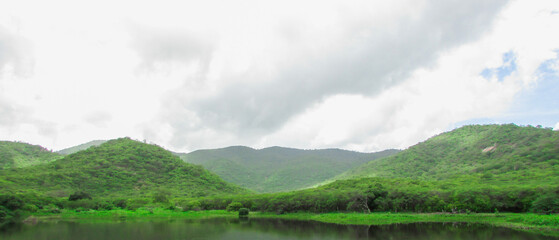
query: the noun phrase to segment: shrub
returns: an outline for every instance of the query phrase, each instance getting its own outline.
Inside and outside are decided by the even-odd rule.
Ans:
[[[192,210],[197,211],[201,210],[201,203],[197,200],[191,200],[182,206],[183,210],[183,211]]]
[[[72,209],[76,209],[80,208],[84,210],[95,209],[97,209],[97,203],[91,200],[87,199],[80,199],[82,200],[68,201],[65,208]]]
[[[91,195],[83,191],[78,191],[70,195],[68,200],[71,201],[75,201],[83,199],[92,199]]]
[[[559,213],[559,194],[548,194],[540,197],[535,200],[532,204],[532,211],[536,213],[546,214]]]
[[[23,210],[28,212],[33,213],[37,212],[39,209],[36,205],[32,204],[25,204],[22,209]]]
[[[50,213],[59,213],[61,212],[58,206],[52,205],[54,204],[50,204],[48,205],[43,207],[43,210],[42,208],[41,212]]]
[[[250,211],[249,210],[248,208],[240,208],[239,211],[239,215],[240,217],[244,216],[248,216]]]
[[[126,199],[118,199],[113,201],[114,206],[119,208],[124,209],[127,207],[127,203]]]
[[[14,211],[23,207],[24,206],[24,202],[20,197],[12,195],[0,195],[0,206],[4,206],[7,210]]]
[[[127,202],[127,206],[126,208],[133,211],[141,207],[142,207],[146,206],[149,202],[149,199],[141,198],[137,198],[139,199],[129,199]]]
[[[243,209],[243,205],[241,203],[237,202],[233,202],[229,204],[226,208],[227,211],[239,211],[242,207]]]
[[[169,197],[170,193],[166,190],[159,190],[154,193],[153,194],[153,203],[169,203],[168,195]]]

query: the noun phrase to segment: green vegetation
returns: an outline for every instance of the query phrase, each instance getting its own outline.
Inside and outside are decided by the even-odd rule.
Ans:
[[[351,170],[336,178],[341,179],[371,177],[396,178],[410,178],[428,180],[462,179],[470,184],[512,185],[519,184],[526,186],[539,187],[559,184],[559,132],[548,129],[533,127],[522,127],[509,124],[507,125],[482,125],[466,126],[431,138],[395,155],[367,163]]]
[[[158,216],[182,217],[234,216],[243,209],[254,212],[250,216],[300,219],[349,224],[384,224],[428,221],[439,222],[451,221],[478,222],[515,228],[525,228],[541,232],[558,232],[559,225],[559,133],[548,129],[510,125],[488,125],[484,126],[468,126],[436,136],[397,154],[371,161],[373,155],[337,150],[311,151],[277,148],[257,150],[241,147],[200,151],[181,156],[188,161],[211,163],[230,179],[236,179],[261,191],[275,191],[313,185],[333,174],[332,169],[362,161],[366,163],[339,176],[340,180],[314,188],[288,192],[255,193],[225,182],[202,167],[184,162],[172,153],[154,145],[145,144],[125,138],[110,141],[67,156],[54,162],[23,168],[0,170],[0,222],[16,221],[29,214],[50,216],[59,214],[63,217]]]
[[[277,213],[310,212],[320,213],[346,211],[353,212],[419,212],[476,213],[489,212],[531,212],[548,213],[533,208],[543,194],[559,194],[559,186],[534,188],[529,186],[512,186],[468,184],[464,182],[448,180],[444,181],[425,181],[410,179],[365,178],[361,179],[342,180],[313,189],[284,193],[258,194],[226,196],[210,196],[197,199],[200,203],[202,209],[225,209],[231,202],[237,202],[253,211],[273,212]],[[544,205],[549,202],[544,200]]]
[[[249,215],[250,211],[249,209],[245,208],[240,208],[238,212],[239,213],[239,217],[245,217]]]
[[[552,236],[559,236],[559,216],[555,215],[541,215],[526,213],[505,213],[497,215],[489,213],[467,214],[447,214],[395,213],[375,213],[371,214],[359,213],[305,213],[307,212],[283,214],[279,215],[274,213],[262,212],[254,212],[250,213],[250,218],[275,218],[299,220],[308,220],[331,223],[361,225],[382,225],[398,223],[431,222],[461,222],[480,223],[539,233]],[[222,210],[192,211],[187,211],[171,210],[160,208],[141,208],[134,211],[121,209],[107,210],[92,210],[86,211],[64,210],[58,213],[37,213],[33,215],[35,218],[42,219],[101,221],[106,221],[114,219],[118,220],[125,219],[130,220],[171,218],[190,219],[224,218],[222,217],[235,218],[238,216],[236,212],[230,212]]]
[[[25,143],[18,142],[0,141],[0,169],[18,168],[51,162],[61,158],[62,156],[47,149],[37,145],[33,145]]]
[[[251,148],[238,146],[211,150],[201,150],[186,154],[178,154],[182,159],[187,162],[201,165],[218,175],[225,180],[258,192],[271,192],[288,191],[311,187],[344,172],[349,169],[370,161],[397,153],[399,150],[388,150],[376,153],[361,153],[336,149],[314,150],[303,150],[278,147],[274,147],[257,150]]]
[[[93,147],[70,155],[51,163],[29,167],[24,169],[12,169],[0,171],[0,185],[4,189],[2,193],[38,193],[58,197],[68,197],[70,193],[80,190],[88,193],[95,197],[153,197],[154,192],[168,193],[167,197],[178,196],[196,197],[217,194],[248,193],[244,189],[223,181],[218,176],[211,173],[201,167],[183,162],[176,156],[160,147],[139,142],[126,138],[109,141],[97,147]]]
[[[239,211],[239,209],[243,208],[243,205],[241,203],[237,202],[233,202],[229,204],[226,208],[227,211]]]
[[[106,140],[94,140],[89,142],[72,147],[64,149],[58,151],[56,152],[63,155],[67,155],[78,152],[78,151],[85,150],[93,146],[98,146],[108,141]]]

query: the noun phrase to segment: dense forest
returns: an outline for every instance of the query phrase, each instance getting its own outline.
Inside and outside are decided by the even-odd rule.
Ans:
[[[359,178],[364,177],[409,178],[429,180],[438,180],[460,178],[466,174],[477,183],[485,184],[489,183],[516,184],[539,186],[559,183],[559,132],[548,129],[528,126],[522,127],[511,124],[506,125],[478,125],[466,126],[431,138],[395,155],[367,163],[357,167],[337,177],[337,179]]]
[[[33,145],[25,143],[17,142],[0,141],[0,169],[17,168],[30,166],[45,163],[51,162],[55,160],[60,159],[62,156],[47,149],[43,147],[37,145]]]
[[[122,208],[134,211],[139,208],[161,207],[178,211],[247,208],[252,210],[278,213],[301,212],[434,212],[461,213],[486,212],[516,212],[559,213],[559,133],[550,129],[527,126],[523,127],[511,125],[466,126],[431,138],[394,155],[369,161],[337,176],[338,180],[318,187],[295,191],[274,193],[257,193],[224,181],[218,176],[197,165],[184,162],[174,154],[155,145],[146,144],[126,138],[113,140],[66,156],[54,161],[29,167],[0,170],[0,222],[12,220],[22,215],[37,212],[58,212],[62,209],[72,209],[78,211]],[[306,165],[304,160],[290,162],[292,168],[300,167],[311,172],[313,164]],[[341,154],[336,150],[325,150],[322,157],[332,159],[330,155]],[[271,148],[265,151],[285,150],[283,154],[294,153],[292,149]],[[256,151],[252,149],[233,147],[234,151]],[[231,170],[236,174],[250,174],[241,170]],[[250,158],[246,161],[258,162],[260,158]],[[220,159],[219,154],[215,154],[211,159]],[[281,168],[271,168],[276,171],[281,172]]]
[[[200,150],[187,154],[179,154],[180,158],[187,162],[201,165],[210,171],[215,173],[225,180],[258,192],[268,192],[291,191],[311,187],[342,173],[352,168],[377,159],[395,154],[399,150],[387,150],[375,153],[364,153],[335,149],[313,150],[306,150],[278,147],[271,147],[258,150],[247,147],[236,146],[220,149]]]
[[[67,148],[58,151],[56,152],[63,155],[67,155],[78,152],[79,151],[87,149],[94,146],[98,146],[108,141],[105,140],[95,140],[75,146]]]
[[[47,164],[38,165],[26,168],[2,170],[0,178],[5,192],[21,193],[30,192],[36,192],[55,197],[66,197],[71,193],[78,190],[85,191],[95,196],[111,197],[148,195],[153,191],[161,189],[170,192],[174,196],[187,196],[194,197],[215,194],[228,194],[248,191],[222,180],[216,175],[209,172],[202,167],[183,162],[178,157],[158,146],[143,143],[126,138],[109,141],[97,147],[92,147]]]

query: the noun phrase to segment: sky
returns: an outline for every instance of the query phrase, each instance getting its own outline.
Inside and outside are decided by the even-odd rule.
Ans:
[[[8,0],[0,2],[0,140],[19,141],[42,145],[48,149],[59,150],[93,140],[129,137],[157,144],[171,150],[181,152],[238,145],[260,148],[278,146],[307,149],[338,148],[366,152],[395,148],[404,149],[437,134],[468,124],[499,124],[510,123],[559,129],[559,0],[455,0],[335,1],[325,0],[291,1],[242,0],[236,1],[117,1],[52,1]]]

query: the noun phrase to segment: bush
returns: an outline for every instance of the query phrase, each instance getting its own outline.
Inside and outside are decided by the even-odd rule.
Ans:
[[[183,211],[194,210],[192,211],[197,211],[201,210],[201,203],[197,200],[192,200],[184,204],[183,205],[182,207]]]
[[[33,213],[37,212],[39,209],[36,205],[32,204],[25,204],[22,209],[23,210],[28,212]]]
[[[532,211],[536,213],[546,214],[559,213],[559,194],[548,194],[540,197],[535,200],[532,204]]]
[[[142,207],[146,206],[149,202],[149,199],[141,198],[137,198],[139,199],[129,199],[127,202],[127,207],[125,207],[129,210],[134,211],[139,208]]]
[[[227,211],[239,211],[242,207],[243,209],[243,205],[241,203],[237,202],[233,202],[229,204],[226,208]]]
[[[12,195],[0,195],[0,206],[4,206],[7,210],[14,211],[23,207],[24,206],[24,202],[20,197]]]
[[[239,211],[239,215],[240,217],[244,216],[248,216],[250,211],[249,210],[248,208],[240,208]]]
[[[50,213],[59,213],[61,212],[58,206],[52,205],[54,204],[50,204],[48,205],[43,207],[43,210],[42,208],[41,212]]]
[[[127,203],[126,199],[118,199],[113,201],[114,206],[119,208],[124,209],[127,207]]]
[[[91,195],[83,191],[78,191],[70,195],[68,200],[71,201],[75,201],[83,199],[92,199]]]
[[[159,190],[154,193],[153,194],[153,203],[169,203],[169,201],[168,197],[170,194],[170,192],[166,190]]]
[[[94,209],[98,209],[97,203],[91,200],[87,199],[80,199],[82,200],[68,201],[65,208],[72,209],[78,209],[80,208],[84,210]]]
[[[8,220],[11,217],[9,213],[10,213],[10,211],[2,206],[0,206],[0,223],[1,223]]]

